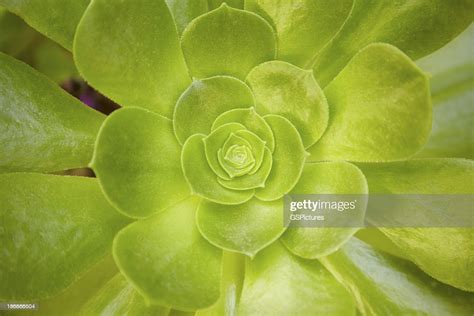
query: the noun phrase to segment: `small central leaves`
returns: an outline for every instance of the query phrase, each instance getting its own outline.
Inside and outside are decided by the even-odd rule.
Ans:
[[[224,158],[224,159],[235,167],[238,168],[244,168],[251,164],[253,164],[255,161],[250,150],[247,146],[232,145],[227,152]]]
[[[255,158],[252,152],[252,147],[248,141],[242,137],[239,136],[235,133],[231,133],[221,149],[219,149],[218,154],[218,160],[222,167],[227,173],[231,178],[242,176],[248,173],[252,170],[256,163]]]

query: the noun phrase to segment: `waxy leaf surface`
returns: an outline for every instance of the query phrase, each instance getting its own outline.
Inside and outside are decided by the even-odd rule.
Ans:
[[[50,297],[65,289],[105,256],[111,247],[113,238],[117,231],[127,224],[128,220],[113,209],[102,194],[97,179],[25,173],[0,174],[0,243],[2,247],[0,254],[0,299],[7,301],[41,299]]]
[[[171,117],[175,103],[180,95],[189,84],[190,80],[180,47],[176,27],[169,9],[164,0],[151,1],[141,0],[128,0],[124,1],[106,0],[94,0],[86,11],[78,27],[74,43],[74,55],[77,66],[82,76],[95,88],[122,106],[132,106],[143,107],[168,117]]]
[[[78,24],[90,1],[91,0],[43,0],[39,1],[35,0],[0,0],[0,6],[3,6],[21,17],[30,25],[37,30],[60,44],[69,50],[72,50],[74,35]]]
[[[121,273],[117,274],[108,282],[84,305],[80,311],[81,315],[129,315],[152,316],[167,316],[169,312],[169,308],[157,306],[148,306],[141,294],[136,291],[133,286]]]
[[[368,0],[354,0],[352,9],[342,28],[336,35],[315,57],[312,63],[316,78],[319,84],[324,87],[338,74],[356,53],[370,43],[382,42],[394,45],[407,54],[410,58],[415,60],[431,53],[445,45],[463,31],[472,22],[474,15],[474,3],[470,0],[447,1],[443,0],[412,0],[390,1]]]
[[[200,199],[195,197],[191,197],[171,207],[164,212],[134,223],[130,225],[118,233],[114,241],[114,256],[121,271],[145,298],[146,302],[187,311],[205,308],[216,302],[219,296],[219,283],[221,271],[221,260],[222,252],[207,242],[200,234],[195,224],[195,215]]]
[[[174,135],[171,120],[147,110],[138,108],[123,108],[113,113],[106,119],[97,139],[96,147],[91,165],[100,181],[103,191],[114,206],[123,213],[131,217],[140,218],[148,216],[180,201],[189,196],[190,191],[182,173],[180,159],[181,149]]]
[[[353,238],[339,251],[321,260],[324,266],[347,288],[351,291],[362,314],[375,315],[471,315],[474,310],[472,294],[457,290],[436,281],[426,275],[409,262],[377,251],[363,242]]]
[[[423,146],[427,139],[431,128],[431,106],[428,80],[425,74],[405,55],[395,47],[385,44],[371,44],[357,54],[346,67],[331,83],[324,91],[328,100],[330,116],[328,128],[320,140],[308,150],[311,154],[310,161],[327,160],[342,160],[375,162],[405,159],[413,155]]]
[[[307,154],[302,141],[296,129],[291,122],[279,115],[267,115],[264,118],[272,130],[275,140],[275,149],[272,156],[272,168],[268,177],[265,183],[265,187],[257,189],[255,194],[257,198],[266,201],[271,201],[276,200],[282,197],[294,187],[300,177]]]
[[[105,116],[89,108],[73,97],[69,95],[48,78],[23,63],[1,53],[0,54],[0,172],[25,171],[33,171],[50,172],[82,167],[86,167],[92,156],[93,147],[96,135]]]
[[[428,142],[424,147],[421,152],[417,153],[417,157],[445,157],[474,158],[474,135],[472,127],[474,126],[474,107],[472,106],[474,98],[474,61],[473,57],[474,37],[474,24],[467,29],[460,36],[441,49],[430,55],[416,62],[424,70],[429,72],[432,76],[430,80],[433,105],[433,127]]]
[[[245,3],[245,9],[255,12],[266,19],[274,28],[278,37],[278,59],[286,61],[298,66],[303,67],[311,60],[338,31],[342,26],[350,11],[352,6],[352,0],[340,0],[336,1],[320,0],[299,0],[295,1],[281,0],[247,0]]]
[[[433,277],[445,283],[464,290],[474,291],[474,250],[472,246],[473,228],[458,228],[450,227],[432,228],[428,227],[416,228],[393,228],[381,227],[380,229],[395,245],[401,249],[406,256],[424,271]],[[422,159],[412,161],[377,164],[364,164],[358,165],[366,176],[371,194],[437,194],[441,195],[460,194],[474,194],[474,164],[471,160],[455,159]]]
[[[254,93],[256,100],[256,108],[258,113],[262,115],[271,114],[278,114],[288,119],[297,129],[306,148],[312,145],[321,137],[327,126],[329,114],[327,101],[322,91],[315,80],[311,71],[306,71],[287,63],[279,61],[271,61],[259,65],[250,72],[246,80]]]
[[[253,13],[232,8],[224,4],[217,9],[197,18],[190,23],[184,32],[181,39],[183,52],[192,77],[203,78],[219,75],[230,75],[244,80],[249,71],[255,66],[261,63],[275,58],[276,50],[275,36],[271,27],[264,19]]]
[[[277,242],[260,252],[254,259],[247,259],[246,266],[246,274],[238,311],[238,315],[337,315],[344,316],[355,315],[355,308],[354,303],[348,291],[316,260],[306,260],[292,255],[281,243]]]
[[[249,256],[253,256],[260,250],[275,240],[282,234],[285,229],[283,225],[283,203],[282,199],[270,202],[265,202],[254,198],[245,203],[231,206],[218,204],[206,201],[201,202],[197,215],[197,226],[204,237],[210,242],[218,247],[231,251],[239,252]]]

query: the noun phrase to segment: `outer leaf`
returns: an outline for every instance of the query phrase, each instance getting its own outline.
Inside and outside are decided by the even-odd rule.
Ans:
[[[472,22],[474,15],[474,6],[472,1],[468,0],[449,1],[441,0],[412,0],[390,1],[368,0],[355,0],[350,15],[337,35],[321,50],[312,63],[316,78],[319,84],[324,87],[337,75],[357,52],[368,44],[376,42],[383,42],[391,44],[397,47],[407,54],[411,59],[418,59],[442,47],[464,30]]]
[[[255,198],[241,205],[230,206],[218,204],[206,201],[202,201],[199,207],[197,215],[197,225],[202,235],[211,243],[226,250],[242,253],[252,257],[259,251],[274,241],[284,232],[285,228],[283,225],[283,201],[279,200],[268,202],[261,201]]]
[[[160,316],[167,316],[170,309],[158,306],[147,306],[143,298],[121,274],[118,274],[101,288],[99,292],[90,300],[84,305],[79,314],[86,315],[127,315]]]
[[[341,0],[337,1],[319,0],[247,0],[245,4],[246,10],[250,10],[264,17],[275,29],[278,36],[278,56],[280,60],[287,61],[301,67],[305,66],[311,59],[337,32],[340,29],[349,13],[352,6],[352,0]]]
[[[189,23],[195,18],[207,12],[208,10],[208,0],[165,0],[174,18],[175,23],[177,27],[178,33],[181,34]]]
[[[474,121],[474,109],[472,101],[474,98],[474,63],[466,67],[463,72],[470,73],[471,78],[460,82],[456,82],[445,90],[433,96],[433,127],[428,141],[421,152],[417,153],[417,157],[457,157],[474,159],[474,135],[473,131]],[[445,79],[439,76],[432,79],[433,84]],[[453,72],[459,73],[461,69],[454,69]]]
[[[147,302],[155,303],[163,306],[172,307],[182,310],[194,310],[212,305],[219,298],[219,287],[221,252],[201,237],[195,225],[195,211],[198,207],[199,199],[192,197],[170,208],[165,212],[135,223],[122,230],[116,237],[114,243],[114,256],[120,269],[144,297]]]
[[[122,106],[141,106],[171,118],[174,105],[179,96],[186,87],[190,81],[180,47],[176,27],[171,14],[164,0],[151,1],[141,0],[127,0],[123,1],[105,0],[94,0],[88,8],[78,27],[74,44],[74,55],[78,69],[83,76],[90,84]]]
[[[263,115],[268,114],[277,114],[283,116],[293,123],[297,129],[306,147],[313,145],[321,136],[327,127],[329,115],[327,100],[314,78],[312,71],[306,71],[287,63],[279,61],[271,61],[262,64],[254,68],[249,74],[246,79],[255,95],[258,112]]]
[[[337,282],[329,272],[316,261],[305,260],[292,255],[278,242],[264,250],[252,260],[247,259],[245,280],[239,307],[239,315],[351,315],[355,315],[355,308],[354,303],[348,292]]]
[[[375,161],[399,160],[411,156],[423,146],[427,139],[431,128],[431,107],[428,81],[425,75],[400,51],[392,46],[384,44],[373,44],[360,51],[324,91],[328,100],[331,115],[328,128],[319,142],[309,149],[311,156],[310,161],[327,160]]]
[[[79,311],[84,304],[96,294],[97,290],[107,283],[111,278],[117,274],[118,270],[110,253],[102,260],[86,272],[80,279],[75,282],[60,294],[56,295],[49,299],[35,301],[40,307],[35,310],[9,310],[4,314],[10,316],[54,316],[67,315],[71,313],[71,311]]]
[[[434,103],[433,116],[433,129],[428,142],[421,152],[417,153],[417,157],[451,157],[474,158],[474,136],[472,130],[474,123],[474,108],[471,103],[474,98],[474,61],[472,57],[472,49],[474,42],[474,25],[470,26],[463,34],[441,49],[417,62],[420,67],[433,75],[431,82],[432,98]]]
[[[93,161],[91,165],[100,181],[103,190],[113,205],[124,214],[133,217],[145,217],[176,203],[189,196],[190,192],[181,169],[180,159],[181,149],[174,136],[172,128],[172,122],[168,119],[143,109],[133,108],[125,108],[112,113],[105,121],[97,140]]]
[[[190,23],[182,35],[182,46],[184,55],[191,73],[194,77],[201,78],[224,74],[234,76],[243,80],[253,67],[265,61],[275,59],[275,36],[270,25],[264,19],[253,13],[246,11],[235,9],[223,4],[221,7],[197,18]]]
[[[394,256],[404,259],[409,260],[403,253],[404,252],[400,249],[387,237],[378,229],[374,227],[368,227],[358,231],[355,236],[366,243],[378,250],[380,250]]]
[[[449,72],[454,69],[461,69],[466,66],[474,63],[472,56],[472,46],[474,39],[474,24],[471,24],[466,30],[448,44],[431,54],[417,61],[417,65],[424,70],[428,72],[435,77],[439,75],[450,73]],[[436,85],[433,85],[432,92],[436,92]]]
[[[189,136],[198,133],[208,134],[215,119],[221,114],[227,111],[237,108],[247,108],[255,104],[254,98],[252,92],[246,84],[236,78],[224,76],[218,76],[201,80],[194,80],[193,82],[182,95],[178,101],[175,108],[173,118],[174,130],[177,138],[182,145]]]
[[[356,166],[346,162],[327,162],[329,163],[306,164],[300,179],[298,183],[290,194],[367,194],[368,190],[367,183],[363,174]],[[343,228],[336,227],[310,228],[292,228],[288,229],[282,238],[283,243],[295,254],[304,258],[311,259],[321,258],[339,249],[358,229],[357,227]],[[361,221],[363,223],[363,216],[365,213],[366,201],[361,200],[357,204],[360,209],[353,210],[362,216]]]
[[[243,281],[245,270],[245,256],[237,253],[224,251],[222,259],[221,295],[218,302],[208,309],[196,311],[196,316],[212,316],[231,315],[235,315],[236,313],[238,301],[242,290]]]
[[[0,53],[0,148],[0,172],[17,171],[41,171],[48,172],[83,167],[87,165],[92,155],[94,139],[104,118],[102,114],[87,107],[62,90],[47,78],[23,63]]]
[[[273,132],[275,140],[275,150],[273,154],[273,159],[272,168],[263,188],[257,189],[255,195],[260,199],[266,201],[276,200],[282,197],[292,189],[299,180],[307,154],[304,149],[302,141],[295,127],[286,119],[277,115],[268,115],[264,118],[270,126]]]
[[[206,158],[203,140],[204,136],[205,135],[197,134],[190,137],[186,142],[183,147],[181,159],[182,161],[182,166],[185,177],[193,193],[214,202],[222,204],[239,204],[248,201],[254,194],[254,190],[237,191],[228,189],[220,185],[215,174],[210,167]]]
[[[258,114],[256,112],[254,107],[244,109],[238,109],[230,110],[222,114],[216,118],[212,126],[212,130],[214,130],[220,126],[224,124],[231,123],[239,123],[243,125],[250,131],[257,135],[261,139],[265,142],[266,147],[268,147],[273,153],[274,147],[274,139],[272,130],[262,117]]]
[[[77,25],[83,13],[91,0],[43,0],[39,1],[35,0],[0,0],[0,5],[5,7],[9,10],[20,16],[30,25],[37,30],[60,44],[69,50],[72,50],[72,44]]]
[[[473,300],[470,294],[459,291],[437,282],[424,274],[409,262],[378,252],[364,243],[352,238],[341,250],[321,260],[325,267],[329,269],[341,283],[351,290],[357,302],[358,307],[363,314],[372,315],[471,315],[474,310],[472,306]]]
[[[208,0],[210,10],[211,9],[215,9],[222,5],[224,3],[225,3],[230,6],[235,8],[242,9],[244,8],[244,0]]]
[[[472,246],[473,230],[469,228],[380,228],[380,230],[400,248],[405,255],[431,276],[443,282],[465,290],[474,291],[472,280],[474,279],[474,251]],[[474,172],[474,165],[472,161],[457,159],[426,159],[395,163],[377,164],[365,164],[360,166],[368,180],[370,193],[419,194],[472,194],[474,190],[473,176]]]
[[[21,54],[35,38],[36,34],[35,30],[31,28],[20,18],[16,15],[8,11],[4,8],[0,6],[0,28],[2,31],[0,34],[0,52],[3,52],[11,56],[17,56]]]
[[[0,242],[2,249],[0,256],[0,298],[4,300],[25,300],[46,298],[57,294],[75,281],[104,256],[109,248],[116,232],[127,223],[126,219],[118,214],[105,200],[95,179],[78,177],[68,177],[23,173],[0,175]]]

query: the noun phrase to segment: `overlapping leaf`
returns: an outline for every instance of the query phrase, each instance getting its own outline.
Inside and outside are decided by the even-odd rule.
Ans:
[[[70,285],[107,254],[111,246],[113,237],[128,221],[111,207],[101,193],[96,179],[77,177],[67,177],[26,173],[15,173],[0,175],[0,240],[2,247],[0,254],[0,299],[5,300],[26,300],[47,298],[60,292]]]
[[[104,118],[102,114],[87,107],[61,89],[53,82],[25,64],[6,55],[0,53],[0,148],[0,172],[25,171],[36,171],[49,172],[81,167],[86,167],[92,156],[93,146],[96,135]]]
[[[321,260],[323,264],[346,288],[350,289],[357,302],[358,308],[362,314],[375,315],[416,315],[420,314],[429,315],[471,315],[473,311],[473,298],[471,294],[451,288],[432,279],[423,273],[409,262],[377,251],[357,239],[351,239],[341,250]]]
[[[74,55],[77,66],[82,76],[93,86],[101,92],[122,106],[136,106],[146,108],[168,117],[171,117],[175,103],[190,81],[179,43],[178,35],[174,21],[165,0],[150,1],[138,0],[115,1],[111,0],[94,0],[88,8],[78,26],[74,42]]]
[[[402,250],[404,254],[428,274],[443,282],[465,290],[473,291],[474,265],[474,256],[472,244],[473,228],[455,228],[451,227],[431,228],[427,227],[417,228],[383,228],[379,229],[398,247]],[[474,190],[473,184],[474,166],[473,161],[458,159],[427,159],[393,163],[377,164],[364,164],[360,166],[367,178],[371,193],[392,194],[472,194]]]
[[[124,108],[115,112],[107,118],[102,127],[97,140],[96,147],[91,165],[100,181],[103,191],[114,206],[123,213],[133,218],[142,218],[164,209],[188,197],[190,193],[182,172],[180,160],[181,149],[174,135],[171,120],[143,109],[135,108]]]

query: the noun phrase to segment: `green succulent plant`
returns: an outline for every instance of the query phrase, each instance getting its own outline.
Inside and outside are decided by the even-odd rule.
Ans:
[[[288,194],[364,194],[373,193],[470,194],[474,193],[472,126],[473,61],[464,55],[453,69],[449,54],[466,50],[456,43],[418,62],[413,62],[440,49],[470,26],[474,15],[473,1],[271,0],[229,1],[207,0],[122,0],[38,1],[0,0],[0,4],[72,52],[80,74],[90,85],[123,107],[107,117],[79,102],[38,71],[0,52],[0,301],[39,302],[37,314],[54,315],[177,315],[184,312],[208,315],[473,315],[474,257],[472,228],[385,228],[360,230],[356,228],[288,228],[284,226],[283,197]],[[51,173],[90,166],[97,178],[66,176]],[[472,40],[472,27],[462,34]],[[433,73],[430,92],[430,77],[420,66]]]

